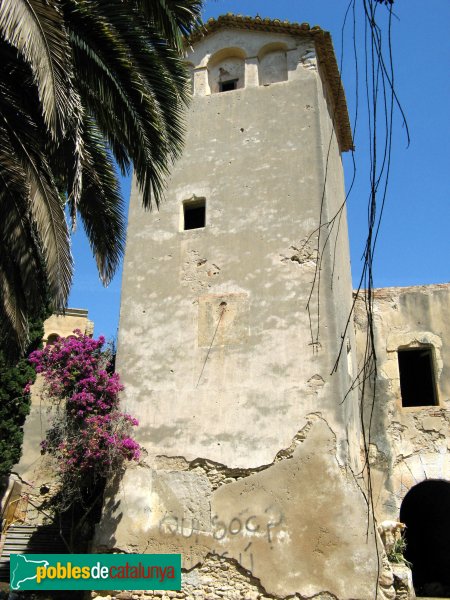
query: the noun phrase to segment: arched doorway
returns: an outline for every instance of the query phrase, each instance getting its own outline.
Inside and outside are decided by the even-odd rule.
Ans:
[[[407,525],[405,535],[407,546],[405,557],[412,563],[413,581],[417,596],[429,596],[443,598],[450,598],[450,482],[442,480],[427,480],[411,488],[403,500],[400,512],[400,520]]]

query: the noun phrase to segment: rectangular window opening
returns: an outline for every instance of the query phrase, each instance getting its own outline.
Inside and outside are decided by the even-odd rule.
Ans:
[[[183,207],[184,230],[188,230],[201,228],[205,228],[206,208],[206,204],[205,199],[197,199],[194,201],[188,201],[184,202]]]
[[[230,91],[237,89],[237,85],[238,79],[231,79],[233,80],[222,81],[224,82],[219,82],[219,92],[223,92]]]
[[[418,347],[418,348],[398,349],[398,360],[400,376],[400,382],[402,401],[402,407],[434,406],[438,404],[437,400],[436,387],[433,363],[433,352],[431,347]]]

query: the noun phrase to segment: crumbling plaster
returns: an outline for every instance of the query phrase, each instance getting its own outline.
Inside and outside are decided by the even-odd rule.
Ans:
[[[266,85],[272,82],[301,78],[303,69],[317,69],[314,44],[310,38],[295,38],[288,34],[249,31],[244,34],[235,30],[222,30],[209,35],[195,45],[195,49],[187,48],[186,59],[193,69],[193,94],[199,96],[209,95],[218,92],[218,82],[220,78],[220,69],[224,69],[229,74],[225,79],[239,78],[238,88]]]
[[[101,528],[95,542],[97,549],[113,547],[117,550],[139,552],[181,551],[184,569],[201,569],[207,556],[220,557],[232,561],[258,580],[263,593],[278,597],[313,597],[325,592],[337,598],[369,598],[374,594],[377,575],[377,562],[373,533],[366,539],[366,513],[364,500],[352,473],[339,465],[336,459],[336,439],[327,423],[317,415],[310,415],[308,429],[297,438],[290,451],[262,469],[225,478],[214,491],[210,474],[197,460],[187,466],[182,459],[167,464],[184,470],[152,469],[144,464],[128,470],[117,489],[110,488]]]
[[[450,479],[450,334],[448,320],[448,311],[450,304],[450,284],[433,285],[398,288],[385,288],[374,291],[374,324],[378,377],[371,431],[370,459],[372,464],[373,485],[376,513],[379,521],[387,518],[398,519],[402,501],[408,491],[415,485],[427,479]],[[434,366],[439,404],[435,406],[413,407],[402,407],[397,354],[399,347],[432,346],[434,353]],[[364,306],[361,297],[356,304],[355,320],[360,364],[363,359],[366,331]],[[371,390],[366,393],[366,416],[370,413]]]
[[[347,393],[357,366],[353,329],[345,330],[352,299],[342,166],[325,76],[316,63],[312,40],[242,30],[218,32],[200,40],[188,59],[194,68],[195,92],[188,114],[185,150],[170,176],[166,198],[158,213],[145,213],[135,181],[132,190],[123,278],[117,366],[125,386],[122,406],[141,420],[136,437],[145,449],[145,463],[130,469],[109,486],[94,549],[152,552],[181,552],[192,581],[210,560],[220,557],[258,581],[257,593],[281,597],[372,598],[377,584],[378,561],[372,527],[366,539],[367,507],[355,473],[360,472],[359,455],[358,392]],[[208,94],[206,63],[223,48],[243,49],[247,86],[230,92]],[[272,43],[287,43],[288,80],[265,85],[248,85],[248,67],[255,78],[258,51]],[[204,197],[207,215],[203,229],[181,230],[183,202]],[[334,374],[330,376],[343,339],[345,352]],[[327,234],[317,237],[328,221]]]

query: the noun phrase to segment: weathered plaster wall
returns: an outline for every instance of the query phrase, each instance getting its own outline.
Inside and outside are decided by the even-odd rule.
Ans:
[[[67,337],[73,334],[74,330],[79,329],[84,333],[92,336],[94,324],[88,318],[88,311],[84,309],[75,309],[67,308],[64,314],[53,314],[44,322],[44,335],[43,342],[47,342],[48,337],[55,334],[61,337]]]
[[[323,201],[320,220],[321,230],[321,242],[324,246],[320,277],[315,289],[319,299],[319,308],[324,298],[329,297],[331,290],[334,301],[330,307],[336,317],[326,323],[331,339],[338,340],[338,351],[333,349],[330,358],[334,361],[340,360],[330,381],[346,392],[340,401],[344,417],[346,442],[348,446],[349,460],[353,469],[358,473],[360,466],[359,459],[361,435],[357,394],[347,393],[351,387],[357,372],[356,367],[356,341],[350,316],[352,308],[348,291],[352,286],[350,254],[347,221],[346,204],[342,193],[336,192],[344,189],[344,179],[338,140],[334,126],[336,115],[327,80],[322,71],[323,67],[318,64],[320,76],[317,92],[317,103],[321,115],[327,115],[320,120],[320,140],[322,159]],[[319,328],[316,332],[320,339],[323,331]]]
[[[42,392],[42,381],[39,376],[32,387],[30,412],[26,419],[24,427],[24,436],[22,448],[22,455],[20,460],[13,470],[26,480],[32,482],[41,482],[42,476],[42,471],[46,471],[41,458],[40,443],[44,438],[48,427],[49,409],[45,396]],[[43,342],[46,343],[49,336],[56,334],[61,337],[70,336],[76,328],[88,335],[93,335],[93,322],[88,319],[88,311],[83,309],[72,309],[68,308],[64,315],[51,315],[44,323],[44,333]],[[48,472],[43,477],[48,479]]]
[[[375,591],[377,560],[372,543],[365,541],[366,521],[365,503],[351,472],[341,468],[336,459],[336,439],[328,425],[318,417],[312,414],[303,432],[296,437],[291,447],[276,457],[272,464],[255,471],[233,471],[206,461],[187,462],[182,459],[167,459],[160,462],[156,471],[141,465],[127,470],[123,479],[111,486],[105,503],[104,524],[96,541],[97,549],[116,547],[125,552],[182,552],[183,568],[190,570],[198,566],[184,581],[183,590],[188,595],[188,585],[196,572],[200,584],[205,561],[212,557],[226,559],[228,565],[237,565],[250,581],[256,580],[256,591],[268,596],[314,597],[324,592],[338,598],[371,598]]]
[[[204,566],[220,557],[232,568],[245,573],[255,592],[266,596],[372,598],[375,592],[378,565],[372,534],[365,540],[367,513],[364,499],[353,474],[360,455],[356,393],[345,397],[352,380],[355,347],[352,329],[345,334],[345,351],[334,375],[330,377],[340,346],[352,301],[345,211],[336,215],[344,242],[336,238],[337,227],[317,238],[318,225],[332,219],[344,200],[342,169],[336,137],[332,135],[332,108],[328,105],[311,41],[286,36],[226,31],[206,37],[187,58],[194,67],[195,93],[187,118],[187,136],[184,154],[172,172],[166,199],[158,212],[144,213],[136,186],[132,192],[123,280],[117,366],[126,388],[122,400],[127,411],[140,417],[138,440],[146,449],[146,459],[110,485],[94,548],[146,552],[182,552],[184,568],[190,570],[182,597],[190,597],[188,585],[198,578],[200,597],[215,597],[202,592]],[[212,95],[208,87],[208,61],[225,47],[245,59],[246,88]],[[268,44],[287,44],[288,81],[255,86],[258,52]],[[206,199],[206,227],[182,232],[182,204],[194,196]]]
[[[450,302],[450,286],[446,284],[424,286],[375,289],[374,304],[374,326],[378,369],[377,388],[372,425],[370,453],[372,468],[375,507],[378,520],[398,519],[403,498],[413,486],[427,479],[450,479],[450,328],[448,317]],[[424,344],[434,347],[436,381],[439,404],[435,406],[413,407],[402,407],[397,353],[398,347],[417,346]],[[357,303],[355,316],[360,364],[363,359],[366,331],[364,306],[361,298]],[[369,415],[370,389],[367,394],[366,411]]]
[[[142,414],[139,436],[150,454],[184,455],[188,461],[202,456],[233,467],[256,467],[270,462],[280,448],[287,447],[308,413],[322,410],[338,436],[338,450],[342,460],[347,459],[346,414],[340,403],[351,379],[344,360],[333,380],[329,379],[350,305],[349,268],[345,244],[335,263],[335,281],[344,281],[338,293],[329,290],[333,242],[318,256],[316,235],[323,192],[326,156],[328,112],[317,101],[322,89],[317,71],[299,66],[296,80],[204,97],[194,97],[188,116],[186,148],[171,177],[166,199],[158,212],[144,213],[137,190],[133,187],[124,274],[117,364],[126,384],[124,402],[131,412]],[[193,196],[206,198],[206,228],[180,232],[182,203]],[[342,170],[338,156],[328,166],[325,200],[327,216],[343,201]],[[306,306],[319,259],[323,284],[320,297],[320,339],[312,338]],[[312,294],[310,314],[313,332],[317,332],[317,294]],[[223,301],[228,304],[216,332]],[[341,233],[346,237],[345,213],[341,220]],[[233,45],[244,44],[235,38]]]

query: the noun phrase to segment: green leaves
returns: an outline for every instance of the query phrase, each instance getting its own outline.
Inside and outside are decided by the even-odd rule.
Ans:
[[[36,375],[34,367],[30,365],[27,359],[21,359],[15,364],[11,364],[0,349],[0,476],[8,475],[14,464],[18,463],[21,453],[21,447],[23,436],[23,425],[30,409],[30,395],[26,387],[28,383],[34,382]],[[28,352],[35,350],[39,347],[43,334],[43,320],[46,316],[45,309],[36,319],[30,323],[30,345],[26,348]]]
[[[62,309],[66,304],[72,278],[72,263],[67,215],[75,225],[77,214],[83,222],[102,281],[108,285],[123,255],[125,231],[122,200],[114,160],[123,174],[128,173],[132,164],[147,208],[161,201],[166,177],[173,162],[181,153],[183,132],[183,107],[189,97],[188,78],[181,55],[183,37],[198,24],[201,0],[17,0],[0,0],[0,334],[18,349],[23,349],[26,339],[27,319],[38,311],[47,287],[53,309]]]
[[[71,98],[72,89],[70,80],[71,60],[71,53],[68,38],[65,30],[64,23],[58,2],[47,2],[43,0],[0,0],[0,29],[3,38],[18,50],[21,56],[29,65],[32,69],[45,122],[55,140],[66,128],[66,122],[73,109]]]
[[[200,14],[202,2],[198,0],[187,0],[183,1],[173,0],[135,0],[134,3],[136,10],[142,13],[153,27],[167,40],[169,45],[180,52],[183,50],[183,39],[192,31],[193,27],[200,25]]]
[[[8,44],[0,41],[0,53],[3,59],[0,63],[0,266],[1,301],[0,305],[1,325],[0,335],[21,349],[26,342],[27,321],[39,311],[43,301],[46,287],[48,286],[54,308],[63,308],[69,291],[72,274],[72,264],[69,239],[61,195],[54,178],[54,171],[47,148],[52,145],[51,132],[46,128],[40,109],[38,91],[34,85],[31,70],[27,64],[18,57]]]

